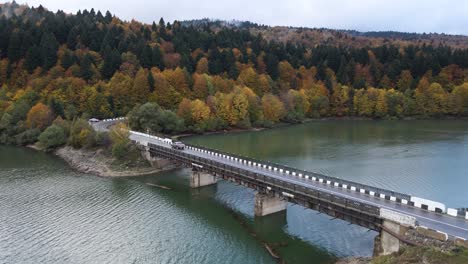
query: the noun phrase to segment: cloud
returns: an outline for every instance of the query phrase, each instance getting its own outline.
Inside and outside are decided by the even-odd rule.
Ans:
[[[235,1],[205,0],[194,1],[190,0],[153,1],[147,0],[118,1],[112,0],[77,0],[73,1],[53,0],[16,1],[35,6],[41,4],[54,12],[58,9],[74,13],[78,10],[94,8],[103,11],[109,10],[121,18],[127,20],[134,19],[149,23],[163,17],[166,21],[208,18],[247,20],[261,24],[289,26],[322,27],[338,29],[351,29],[363,31],[383,31],[390,30],[408,32],[432,32],[468,35],[468,1],[450,0],[398,0],[386,1],[364,0],[292,0],[288,1],[280,0],[239,0]]]

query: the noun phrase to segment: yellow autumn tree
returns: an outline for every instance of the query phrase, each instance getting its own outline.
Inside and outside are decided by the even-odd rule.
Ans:
[[[157,104],[166,109],[173,109],[177,107],[182,100],[182,95],[174,89],[174,88],[167,80],[164,74],[160,73],[156,73],[154,76],[155,88],[153,93],[151,96],[152,101],[158,102]]]
[[[329,105],[328,91],[323,83],[319,82],[320,83],[315,83],[306,89],[304,89],[306,97],[309,101],[310,107],[309,116],[317,118],[318,117],[326,115],[328,113]]]
[[[259,77],[258,83],[259,85],[259,90],[254,92],[260,97],[267,93],[271,93],[273,80],[272,80],[270,76],[265,74],[261,74]]]
[[[197,124],[205,121],[209,119],[210,115],[210,108],[202,101],[198,99],[197,99],[191,102],[191,116],[194,123]]]
[[[285,108],[283,104],[279,99],[278,97],[272,94],[265,94],[262,98],[262,106],[264,119],[271,122],[277,122],[282,118],[284,117],[285,113]]]
[[[129,98],[129,94],[132,89],[133,83],[132,79],[127,75],[117,72],[116,72],[109,82],[108,85],[108,89],[111,97],[113,101],[115,112],[118,115],[122,115],[128,112],[132,109],[133,105]]]
[[[447,92],[443,89],[441,85],[437,83],[433,83],[428,86],[426,85],[419,85],[415,91],[415,96],[417,108],[418,113],[425,115],[435,115],[445,113],[447,112],[448,100],[448,96]]]
[[[220,119],[224,121],[228,124],[231,125],[235,125],[238,121],[237,117],[233,111],[232,108],[232,94],[218,93],[215,94],[217,105],[216,114]]]
[[[467,115],[468,113],[468,83],[463,83],[463,84],[454,88],[450,95],[450,109],[453,114],[462,115]]]
[[[389,89],[391,90],[387,90],[386,95],[387,110],[389,115],[394,116],[400,117],[403,115],[405,108],[405,97],[403,93],[394,89]]]
[[[387,115],[388,111],[387,103],[386,90],[380,89],[376,89],[377,94],[377,98],[375,106],[375,116],[378,117],[384,117]]]
[[[333,90],[333,92],[331,98],[332,114],[338,116],[342,116],[347,115],[349,114],[350,94],[349,96],[350,90],[351,89],[347,86],[341,85],[336,85]]]
[[[244,121],[248,119],[249,118],[248,114],[249,102],[246,95],[239,89],[235,89],[234,94],[232,98],[232,109],[234,113],[236,116],[237,121]]]
[[[164,70],[163,73],[166,79],[171,86],[180,94],[185,97],[189,96],[190,91],[189,88],[189,81],[186,77],[190,77],[186,71],[185,69],[180,69],[182,68],[178,67],[174,70]]]
[[[247,67],[241,71],[238,77],[238,83],[242,85],[246,86],[250,88],[257,93],[257,94],[262,92],[260,86],[259,81],[259,77],[258,75],[252,67]]]
[[[294,83],[296,79],[296,74],[295,70],[288,61],[282,61],[278,64],[279,78],[279,84],[280,88],[282,91],[286,91],[291,88],[295,88]]]
[[[148,72],[144,68],[140,68],[137,73],[135,77],[131,93],[129,98],[134,104],[136,103],[140,104],[145,102],[149,99],[148,98],[150,91],[150,87],[148,81]]]

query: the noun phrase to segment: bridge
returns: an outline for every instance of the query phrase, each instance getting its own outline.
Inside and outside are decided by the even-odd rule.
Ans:
[[[224,179],[256,190],[255,216],[263,216],[286,209],[286,203],[291,202],[364,227],[380,232],[380,238],[383,254],[398,251],[401,239],[399,235],[404,233],[409,228],[414,228],[431,237],[441,240],[452,239],[465,246],[468,239],[468,212],[447,207],[442,203],[394,191],[371,186],[316,173],[297,169],[265,161],[258,160],[198,146],[187,144],[184,150],[178,150],[171,148],[172,140],[130,130],[130,139],[142,146],[152,159],[158,157],[176,161],[192,168],[192,174],[190,180],[190,186],[195,188],[216,183],[217,179]],[[94,125],[96,129],[105,130],[110,125],[120,120],[109,119]]]

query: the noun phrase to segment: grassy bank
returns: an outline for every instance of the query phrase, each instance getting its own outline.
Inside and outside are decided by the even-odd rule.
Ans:
[[[449,252],[443,252],[439,250],[433,248],[427,247],[406,247],[399,251],[401,252],[396,253],[386,256],[374,257],[370,263],[375,264],[391,264],[414,263],[439,264],[464,264],[468,263],[468,249],[462,248],[458,248]]]

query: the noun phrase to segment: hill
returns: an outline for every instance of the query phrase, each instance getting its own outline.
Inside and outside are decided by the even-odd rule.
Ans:
[[[59,11],[54,13],[41,6],[31,7],[14,3],[0,4],[0,142],[24,144],[36,141],[38,135],[56,119],[73,120],[79,117],[93,117],[104,118],[129,115],[131,128],[160,133],[170,133],[270,126],[279,122],[300,122],[306,118],[356,116],[379,118],[398,118],[420,116],[460,116],[468,114],[468,51],[465,37],[439,34],[415,34],[390,32],[364,33],[337,30],[263,26],[248,22],[200,20],[168,23],[161,18],[158,23],[146,24],[135,21],[124,21],[108,12],[102,13],[93,9],[70,14]]]

